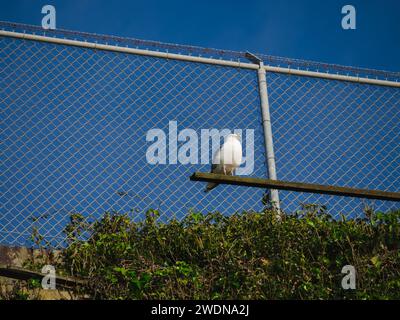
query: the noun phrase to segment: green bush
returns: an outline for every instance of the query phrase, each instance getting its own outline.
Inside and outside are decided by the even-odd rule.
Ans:
[[[206,214],[191,213],[182,221],[173,220],[167,223],[157,223],[159,212],[152,210],[148,211],[144,222],[134,223],[124,214],[106,213],[102,220],[90,225],[83,222],[82,215],[72,215],[70,224],[66,229],[69,245],[63,253],[63,269],[69,274],[89,279],[87,287],[81,289],[92,297],[99,299],[400,299],[400,211],[370,214],[367,218],[354,220],[336,220],[329,216],[322,207],[308,206],[294,215],[285,216],[278,222],[275,211],[267,210],[262,213],[248,212],[227,217],[217,213]],[[341,282],[344,275],[340,272],[345,265],[353,265],[357,272],[355,290],[342,290]],[[90,232],[89,240],[80,240],[81,235]]]

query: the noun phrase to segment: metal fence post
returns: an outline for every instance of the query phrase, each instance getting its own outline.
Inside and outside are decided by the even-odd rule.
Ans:
[[[261,108],[263,128],[267,162],[267,167],[268,175],[269,179],[273,180],[277,180],[276,168],[274,151],[273,142],[272,130],[269,106],[267,87],[266,78],[266,72],[262,61],[259,61],[258,77],[259,89]],[[272,204],[278,211],[280,210],[279,195],[278,190],[274,189],[270,189],[271,196],[271,200]]]

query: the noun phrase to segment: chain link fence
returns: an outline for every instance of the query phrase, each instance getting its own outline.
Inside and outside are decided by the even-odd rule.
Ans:
[[[400,92],[399,88],[354,83],[332,80],[268,73],[269,95],[278,179],[359,188],[397,192],[400,188]],[[383,211],[399,208],[399,204],[395,202],[280,191],[281,206],[288,212],[296,211],[300,203],[325,205],[333,215],[342,214],[349,217],[357,217],[362,215],[365,208]]]
[[[254,158],[254,168],[250,176],[265,177],[267,172],[258,86],[257,71],[244,68],[237,68],[108,51],[0,36],[1,180],[0,245],[28,245],[33,228],[55,247],[64,245],[63,230],[71,213],[80,213],[87,219],[98,219],[106,211],[128,212],[135,220],[142,220],[147,209],[160,210],[162,222],[172,218],[182,219],[191,210],[204,212],[217,211],[227,214],[251,210],[262,211],[265,190],[234,186],[220,186],[206,195],[203,183],[189,182],[189,176],[196,171],[210,171],[210,164],[202,158],[211,158],[210,146],[200,142],[202,129],[241,130],[243,144],[255,146],[244,150],[247,158]],[[288,75],[268,72],[267,77],[278,179],[394,191],[398,191],[400,183],[400,107],[400,90],[396,88]],[[57,30],[44,33],[50,36],[195,55],[245,61],[245,53],[163,44],[153,42],[94,35]],[[379,201],[363,201],[351,198],[315,195],[280,191],[281,206],[287,214],[298,210],[301,203],[316,203],[324,205],[336,217],[340,212],[352,217],[362,216],[364,205],[372,205],[378,210],[388,210],[396,207],[395,203]],[[146,153],[151,143],[146,140],[149,130],[163,129],[168,147],[166,164],[153,165],[146,160]],[[198,163],[174,163],[173,154],[180,152],[185,144],[184,128],[199,133]],[[312,70],[327,67],[321,64],[267,56],[262,59],[269,65],[309,66]],[[357,72],[397,80],[400,74],[328,66],[335,70],[353,74]],[[42,29],[31,26],[1,23],[1,29],[44,34]],[[175,129],[177,134],[176,143],[170,143]]]

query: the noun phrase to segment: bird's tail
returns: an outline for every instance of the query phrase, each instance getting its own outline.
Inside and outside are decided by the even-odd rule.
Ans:
[[[204,191],[204,192],[208,192],[212,190],[213,189],[218,186],[218,183],[209,182],[207,185],[205,190]]]

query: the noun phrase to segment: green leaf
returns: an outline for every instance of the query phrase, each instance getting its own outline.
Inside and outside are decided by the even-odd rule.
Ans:
[[[375,257],[372,257],[370,261],[371,261],[373,265],[377,268],[380,268],[382,262],[381,261],[378,256],[373,256]]]

